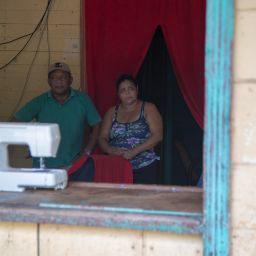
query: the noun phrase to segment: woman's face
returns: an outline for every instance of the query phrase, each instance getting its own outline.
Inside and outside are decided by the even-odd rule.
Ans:
[[[118,94],[121,102],[125,104],[131,104],[135,102],[137,100],[138,92],[137,88],[135,84],[128,80],[126,80],[120,83],[118,90]]]

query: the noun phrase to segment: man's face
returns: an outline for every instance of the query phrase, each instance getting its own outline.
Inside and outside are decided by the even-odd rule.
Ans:
[[[57,70],[53,72],[49,75],[48,82],[54,95],[59,95],[59,96],[68,94],[70,90],[71,85],[73,81],[72,75],[64,71],[58,70]]]

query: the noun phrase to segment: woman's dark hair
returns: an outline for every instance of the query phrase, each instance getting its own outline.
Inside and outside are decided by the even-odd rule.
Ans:
[[[128,74],[123,74],[117,79],[116,84],[116,88],[118,91],[120,84],[124,81],[129,81],[135,85],[135,87],[137,87],[137,83],[135,79],[132,75]]]

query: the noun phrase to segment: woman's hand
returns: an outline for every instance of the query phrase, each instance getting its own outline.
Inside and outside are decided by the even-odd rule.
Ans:
[[[122,155],[125,159],[130,160],[134,158],[137,154],[136,150],[134,149],[129,149],[131,150],[126,150]]]
[[[123,156],[123,154],[128,150],[126,149],[125,149],[117,147],[109,147],[108,151],[106,152],[110,155],[114,155]]]

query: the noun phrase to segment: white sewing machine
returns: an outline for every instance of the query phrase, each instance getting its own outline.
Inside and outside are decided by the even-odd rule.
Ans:
[[[24,191],[25,187],[34,188],[43,188],[64,189],[67,185],[67,171],[63,169],[48,169],[44,168],[43,157],[54,157],[56,155],[60,140],[60,132],[57,124],[27,123],[0,123],[0,191]],[[9,165],[8,145],[12,144],[14,145],[23,144],[28,145],[32,156],[36,157],[40,157],[40,168],[14,168]]]

